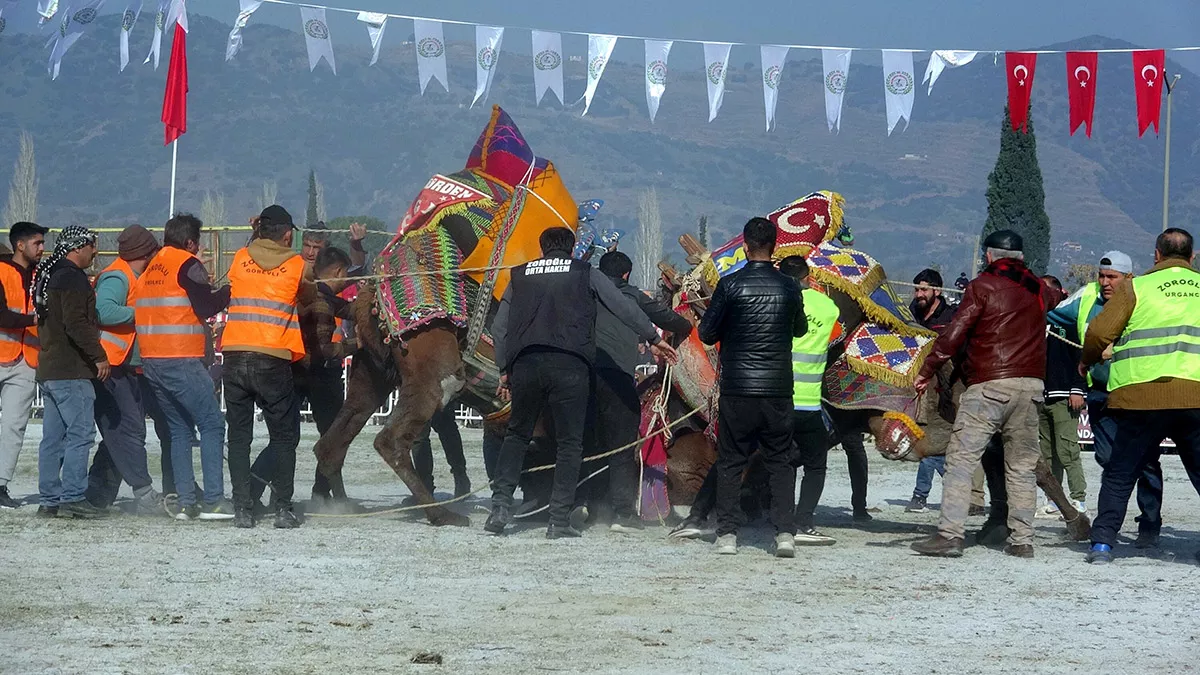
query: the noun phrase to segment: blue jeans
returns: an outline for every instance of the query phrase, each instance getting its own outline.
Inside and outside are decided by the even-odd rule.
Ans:
[[[202,475],[204,487],[203,499],[206,504],[217,503],[223,496],[223,452],[225,436],[225,424],[213,387],[213,380],[200,358],[143,358],[143,370],[170,429],[174,482],[177,487],[192,485],[195,480],[192,456],[192,439],[194,430],[199,430]],[[179,504],[189,506],[195,503],[195,494],[184,487],[178,494]]]
[[[94,414],[95,391],[91,380],[51,380],[40,383],[44,399],[43,433],[38,458],[40,506],[51,507],[83,501],[88,485],[88,459],[95,435]]]
[[[1158,453],[1149,453],[1136,483],[1136,495],[1140,513],[1135,520],[1138,524],[1139,532],[1159,532],[1162,525],[1161,511],[1163,495],[1163,475]],[[1093,447],[1094,457],[1102,469],[1102,483],[1114,452],[1118,428],[1117,419],[1107,405],[1108,396],[1106,392],[1090,390],[1087,395],[1087,404],[1089,415],[1089,422],[1093,436]]]
[[[915,498],[927,499],[933,485],[933,479],[935,471],[938,475],[945,476],[945,456],[933,456],[924,458],[920,461],[913,496]]]

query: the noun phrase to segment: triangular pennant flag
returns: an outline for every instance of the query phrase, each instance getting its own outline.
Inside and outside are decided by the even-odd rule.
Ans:
[[[63,14],[58,37],[55,39],[48,66],[48,70],[53,80],[58,77],[63,56],[78,40],[89,26],[96,20],[99,10],[104,5],[104,0],[89,0],[80,9],[68,8]]]
[[[539,106],[546,91],[553,91],[558,98],[561,106],[564,102],[563,91],[563,82],[561,34],[556,32],[549,32],[534,30],[532,34],[533,59],[534,67],[534,80],[536,92],[536,102]]]
[[[232,60],[240,50],[242,43],[241,33],[248,23],[252,14],[260,8],[263,0],[239,0],[239,13],[235,21],[228,38],[225,59],[227,62]]]
[[[927,95],[931,94],[933,86],[944,69],[948,67],[958,67],[968,64],[977,56],[978,52],[968,51],[939,50],[932,53],[922,82],[928,84]]]
[[[300,6],[302,29],[305,35],[308,58],[310,65],[310,72],[314,71],[316,66],[322,59],[326,60],[332,72],[336,75],[336,65],[328,25],[326,21],[326,9],[322,7]]]
[[[369,65],[374,66],[379,59],[383,36],[385,31],[388,15],[383,13],[369,12],[359,12],[357,16],[357,20],[366,24],[369,38],[373,50],[372,58]]]
[[[832,133],[835,129],[840,133],[840,119],[845,89],[847,84],[852,50],[822,49],[825,97],[828,128]]]
[[[725,87],[726,72],[731,45],[726,43],[703,43],[705,59],[705,70],[709,107],[709,122],[714,120],[722,104]]]
[[[37,9],[39,16],[39,25],[42,25],[54,17],[58,10],[59,0],[38,0]]]
[[[159,0],[157,10],[155,16],[155,22],[150,52],[143,63],[146,64],[153,62],[153,66],[156,70],[159,65],[162,39],[164,28],[166,24],[166,15],[170,4],[170,0]]]
[[[585,103],[583,115],[587,114],[592,100],[601,78],[617,41],[617,37],[612,36],[591,34],[589,38],[588,59],[588,75],[587,84],[583,99]]]
[[[476,50],[477,84],[475,95],[472,102],[472,107],[481,100],[486,100],[494,76],[498,58],[500,54],[504,31],[504,27],[492,27],[476,25]]]
[[[769,132],[774,125],[779,84],[781,80],[781,76],[790,47],[782,46],[762,46],[760,52],[762,69],[764,100],[764,106],[766,114],[766,128]]]
[[[136,3],[126,8],[123,13],[120,34],[120,71],[122,72],[127,67],[129,60],[129,35],[137,19],[140,15],[142,4],[141,0],[137,0]]]
[[[653,124],[666,86],[668,71],[668,57],[674,41],[645,40],[645,80],[647,100],[649,115]]]
[[[443,34],[443,26],[441,22],[422,19],[414,19],[414,34],[416,45],[418,72],[421,93],[423,94],[427,85],[431,79],[437,79],[448,93],[447,71],[445,53],[445,44]]]
[[[906,130],[911,117],[915,90],[914,59],[912,51],[883,50],[882,54],[888,134],[890,135],[898,122],[903,118]]]

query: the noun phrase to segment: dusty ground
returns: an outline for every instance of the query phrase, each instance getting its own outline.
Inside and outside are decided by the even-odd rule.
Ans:
[[[35,520],[33,506],[0,514],[0,672],[347,673],[391,671],[453,672],[715,672],[748,671],[872,672],[1169,672],[1194,670],[1200,647],[1196,586],[1200,573],[1190,554],[1200,546],[1198,502],[1176,459],[1168,459],[1165,551],[1157,558],[1135,557],[1126,545],[1117,564],[1098,569],[1082,564],[1082,547],[1061,543],[1058,523],[1039,520],[1037,559],[1027,562],[975,547],[957,562],[911,556],[907,544],[930,530],[937,513],[904,514],[916,467],[872,457],[871,502],[880,509],[871,528],[851,529],[844,455],[835,450],[819,522],[840,541],[832,548],[804,549],[790,562],[770,558],[765,528],[747,528],[738,557],[716,557],[705,543],[668,541],[658,527],[632,537],[592,528],[583,540],[548,542],[538,526],[503,538],[484,536],[479,499],[464,507],[474,521],[470,529],[436,529],[411,516],[311,520],[298,531],[236,530],[229,525],[120,516],[99,523]],[[356,443],[347,465],[347,490],[367,508],[395,506],[407,491],[371,450],[369,432]],[[31,426],[13,493],[34,492],[37,427]],[[306,426],[297,493],[307,497],[314,430]],[[466,432],[474,479],[483,481],[478,432]],[[411,665],[420,651],[440,654],[444,665]],[[1091,494],[1099,487],[1098,470],[1086,455]],[[439,485],[452,484],[440,465]]]

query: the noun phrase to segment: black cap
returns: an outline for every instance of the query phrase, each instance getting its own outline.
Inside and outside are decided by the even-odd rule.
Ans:
[[[291,225],[293,229],[297,229],[290,214],[281,205],[272,205],[265,208],[260,215],[260,221],[275,224],[284,224]]]
[[[1000,230],[991,234],[984,240],[983,245],[985,249],[990,248],[1002,250],[1023,252],[1023,241],[1021,236],[1012,230]]]

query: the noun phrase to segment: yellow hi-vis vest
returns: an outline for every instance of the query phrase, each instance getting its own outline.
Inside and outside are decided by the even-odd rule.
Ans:
[[[839,311],[833,300],[817,291],[810,289],[803,289],[802,296],[808,327],[805,335],[792,340],[793,400],[794,410],[820,410],[822,383],[826,362],[828,346],[836,327]]]
[[[1085,286],[1079,299],[1079,305],[1077,319],[1077,335],[1081,345],[1086,335],[1087,329],[1090,323],[1089,316],[1098,299],[1100,294],[1098,282],[1092,282]],[[1094,384],[1091,377],[1090,372],[1086,376],[1086,382],[1089,388]]]
[[[1113,392],[1120,387],[1149,382],[1162,378],[1173,378],[1200,381],[1200,273],[1186,267],[1170,267],[1132,279],[1136,301],[1135,307],[1123,333],[1113,346],[1113,360],[1108,389]]]

